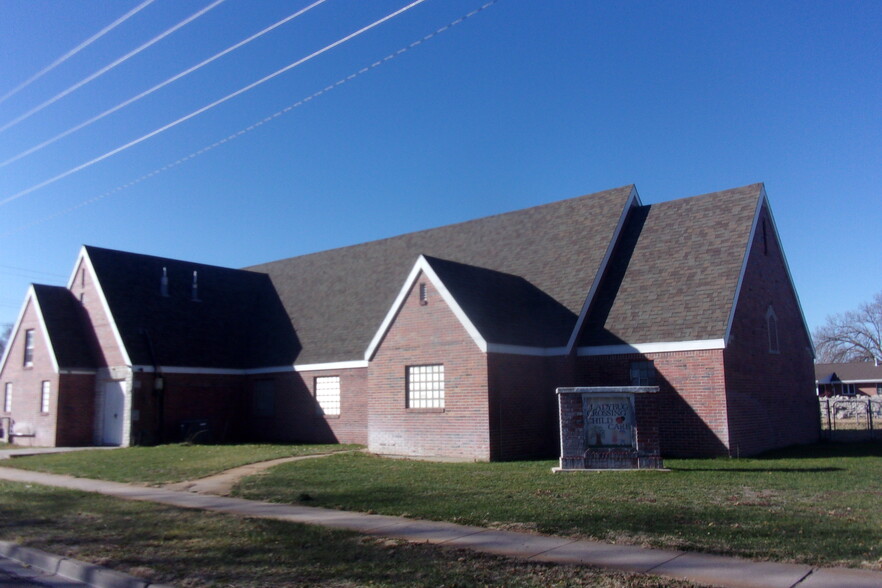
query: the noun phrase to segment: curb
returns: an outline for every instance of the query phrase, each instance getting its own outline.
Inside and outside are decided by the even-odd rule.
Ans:
[[[23,564],[43,571],[98,588],[173,588],[172,586],[147,582],[146,580],[100,566],[48,553],[38,549],[25,547],[13,542],[5,541],[0,541],[0,555]]]

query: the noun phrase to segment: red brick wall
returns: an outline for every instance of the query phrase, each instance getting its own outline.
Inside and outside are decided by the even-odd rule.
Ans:
[[[725,380],[722,350],[691,351],[579,358],[579,376],[576,386],[630,385],[630,362],[653,360],[657,374],[656,384],[660,387],[658,398],[662,455],[668,456],[711,456],[728,454],[729,433],[726,404]]]
[[[559,457],[559,424],[556,388],[568,386],[572,381],[570,359],[561,357],[551,358],[532,356],[489,353],[488,358],[490,405],[491,460],[500,460],[537,457]]]
[[[13,443],[25,446],[56,446],[56,428],[58,388],[58,376],[53,366],[47,339],[41,328],[38,314],[32,299],[27,304],[18,330],[11,334],[10,347],[7,361],[0,376],[0,415],[11,418],[14,423],[30,425],[36,436],[14,437]],[[24,367],[25,332],[30,329],[34,330],[33,366]],[[40,413],[42,381],[50,381],[50,409],[48,413]],[[11,412],[3,412],[5,386],[7,382],[12,383],[13,395]]]
[[[488,415],[487,359],[468,334],[430,281],[421,275],[416,281],[368,368],[369,403],[368,408],[368,447],[375,453],[415,456],[446,456],[488,461],[491,456]],[[445,369],[445,406],[443,411],[412,409],[406,408],[406,366],[443,364]],[[424,306],[419,303],[419,283],[427,284],[428,304]]]
[[[728,392],[730,436],[732,455],[749,455],[773,448],[816,441],[819,436],[819,424],[809,337],[804,327],[796,297],[786,271],[780,246],[775,239],[768,213],[764,208],[753,243],[735,313],[729,344],[725,352],[726,380]],[[770,305],[774,310],[778,323],[779,353],[770,353],[766,314]],[[763,240],[762,218],[766,221],[765,244]]]
[[[60,378],[56,411],[58,424],[56,442],[58,446],[89,446],[93,444],[94,436],[95,394],[95,376],[87,374],[60,374]]]
[[[133,444],[147,444],[177,442],[183,440],[181,425],[183,420],[208,419],[211,437],[213,441],[233,441],[242,439],[248,412],[246,402],[246,381],[243,376],[202,374],[163,374],[164,386],[162,393],[162,419],[159,415],[159,398],[154,389],[154,373],[137,373],[134,377],[133,386],[131,438]]]
[[[317,443],[367,443],[367,368],[349,368],[351,369],[271,374],[249,377],[249,404],[248,408],[249,434],[251,438],[270,441],[291,441]],[[322,415],[315,399],[314,381],[317,376],[340,376],[340,416]],[[275,383],[274,415],[265,417],[255,416],[250,407],[254,384],[257,380],[271,380]]]

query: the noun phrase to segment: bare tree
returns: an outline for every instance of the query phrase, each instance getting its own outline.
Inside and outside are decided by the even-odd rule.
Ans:
[[[12,324],[6,324],[4,325],[0,325],[0,359],[1,359],[7,343],[11,334]]]
[[[882,292],[876,294],[872,302],[862,304],[857,311],[850,311],[828,317],[826,323],[812,334],[820,363],[835,363],[873,361],[882,361]]]

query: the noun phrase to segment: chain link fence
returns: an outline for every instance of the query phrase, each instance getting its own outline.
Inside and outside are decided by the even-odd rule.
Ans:
[[[837,396],[831,397],[819,398],[820,414],[822,436],[826,439],[837,441],[858,441],[874,439],[882,439],[882,397],[857,397]]]

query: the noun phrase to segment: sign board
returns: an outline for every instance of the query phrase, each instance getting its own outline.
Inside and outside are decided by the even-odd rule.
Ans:
[[[634,428],[635,424],[633,402],[632,395],[598,396],[586,394],[582,396],[582,406],[586,448],[629,448],[634,446]]]

